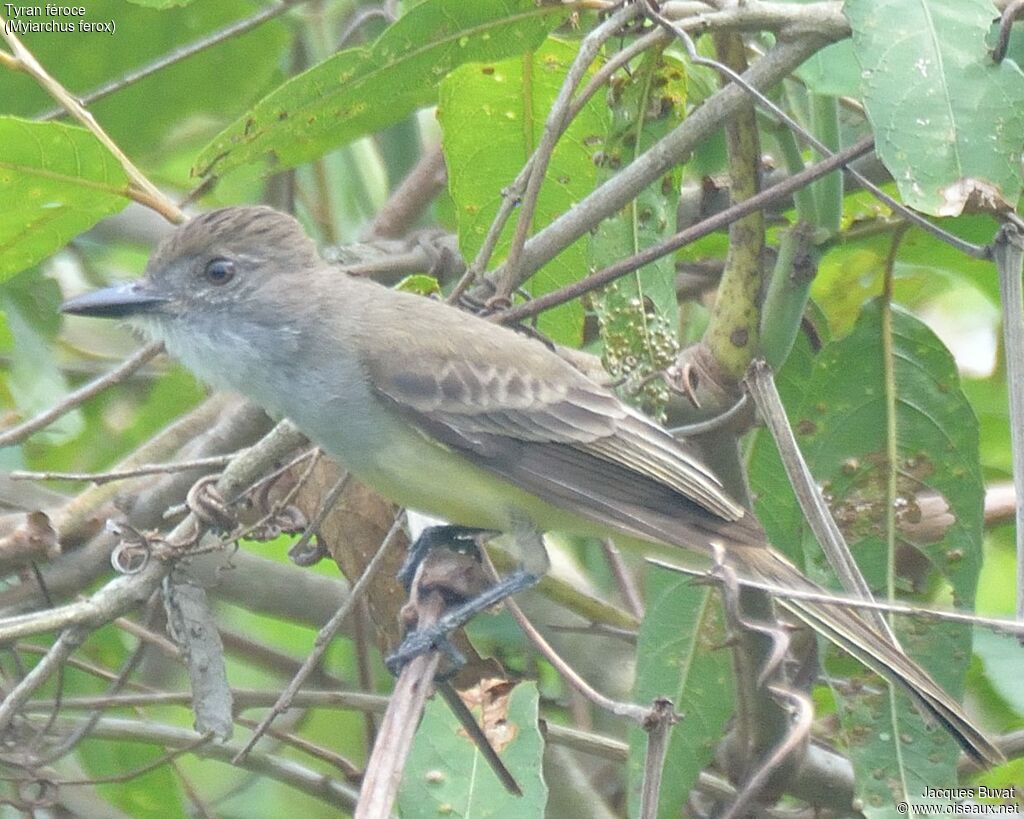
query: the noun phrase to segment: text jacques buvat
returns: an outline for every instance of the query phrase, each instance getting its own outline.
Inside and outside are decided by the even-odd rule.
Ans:
[[[116,29],[115,21],[93,21],[85,20],[86,10],[85,6],[65,6],[54,4],[23,6],[10,3],[3,3],[4,15],[4,29],[6,34],[47,33],[95,32],[115,33]]]

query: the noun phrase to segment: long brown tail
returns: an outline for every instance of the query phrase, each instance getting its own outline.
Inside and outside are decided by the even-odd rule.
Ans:
[[[811,627],[887,680],[901,687],[923,711],[935,718],[956,740],[966,753],[983,765],[993,765],[1004,761],[1003,754],[967,716],[958,702],[942,689],[923,668],[852,608],[814,601],[780,598],[778,602]],[[812,582],[776,551],[769,548],[741,547],[728,550],[730,557],[741,572],[749,572],[753,579],[761,579],[777,586],[798,591],[824,592],[822,588]]]

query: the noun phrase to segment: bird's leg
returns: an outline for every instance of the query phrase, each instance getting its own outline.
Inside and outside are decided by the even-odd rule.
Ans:
[[[540,533],[524,527],[514,538],[522,561],[517,569],[494,584],[449,609],[434,623],[427,628],[414,630],[408,634],[395,652],[385,660],[387,666],[394,674],[411,660],[427,651],[441,650],[451,659],[455,661],[457,652],[448,639],[450,633],[466,624],[472,617],[511,596],[536,584],[547,568],[547,556]],[[441,542],[438,535],[432,535],[436,546]]]
[[[488,580],[481,567],[478,538],[494,533],[488,530],[452,525],[440,525],[425,528],[411,545],[405,562],[396,576],[409,593],[409,600],[401,612],[407,635],[419,628],[419,608],[424,595],[433,592],[441,594],[449,607],[476,596],[485,587]],[[465,657],[446,636],[431,646],[447,656],[450,671],[443,676],[449,676],[465,664]],[[385,659],[389,669],[396,673],[416,655],[412,654],[402,659]]]
[[[425,528],[410,546],[404,563],[397,574],[397,578],[402,584],[407,592],[411,591],[416,574],[425,557],[436,548],[443,547],[456,551],[470,553],[478,556],[477,538],[492,532],[484,529],[452,525],[438,525]]]

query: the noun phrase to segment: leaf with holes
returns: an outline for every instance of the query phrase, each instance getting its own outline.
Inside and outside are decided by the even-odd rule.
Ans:
[[[955,606],[972,607],[981,561],[983,486],[979,462],[977,421],[961,389],[954,359],[928,327],[911,315],[876,301],[865,307],[848,337],[826,344],[809,368],[801,361],[801,372],[785,379],[784,401],[802,451],[872,589],[883,598],[891,587],[928,603],[946,587]],[[903,694],[888,689],[846,656],[833,656],[828,663],[835,685],[843,736],[861,776],[857,779],[866,814],[889,815],[893,802],[920,795],[927,784],[956,782],[957,745],[939,726],[927,726]],[[828,584],[830,575],[820,549],[805,524],[768,436],[760,435],[750,460],[750,482],[759,499],[757,509],[772,542],[806,565],[808,575]],[[971,656],[971,631],[961,624],[904,619],[895,624],[903,646],[955,697],[960,693]]]
[[[994,65],[985,39],[996,11],[990,0],[847,0],[843,7],[853,30],[854,49],[861,66],[865,106],[874,130],[878,153],[897,183],[904,202],[932,215],[956,216],[966,208],[999,211],[1013,207],[1021,193],[1021,135],[1024,130],[1024,74],[1012,60]]]
[[[520,57],[458,69],[442,83],[438,116],[443,131],[450,192],[455,204],[460,248],[466,259],[472,259],[478,252],[502,201],[502,189],[513,181],[540,141],[547,115],[577,51],[576,44],[549,38],[538,50]],[[606,128],[607,107],[599,99],[591,98],[560,138],[551,157],[532,220],[534,231],[547,225],[595,188],[596,170],[593,157],[600,148]],[[578,279],[588,266],[586,240],[580,238],[529,278],[524,288],[534,297],[549,292]],[[540,314],[537,327],[556,342],[579,347],[583,334],[583,309],[575,300]],[[518,216],[512,215],[495,247],[494,260],[505,257]]]
[[[535,48],[566,15],[564,6],[539,5],[533,0],[425,0],[388,28],[372,46],[341,51],[282,85],[215,138],[200,154],[192,172],[198,176],[218,175],[244,164],[271,156],[275,170],[295,166],[344,143],[396,123],[418,108],[435,101],[437,85],[454,69],[466,63],[498,59]]]
[[[534,683],[521,683],[509,691],[506,681],[487,681],[465,693],[482,703],[482,725],[494,748],[523,791],[521,798],[506,791],[444,701],[437,696],[427,705],[405,768],[399,800],[402,819],[433,819],[445,815],[491,819],[517,819],[524,816],[542,816],[547,799],[547,788],[541,772],[544,743],[538,727],[538,691]],[[470,703],[472,709],[479,717],[480,711]]]

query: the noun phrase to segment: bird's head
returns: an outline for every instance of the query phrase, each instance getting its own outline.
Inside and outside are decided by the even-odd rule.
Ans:
[[[301,286],[303,273],[321,264],[316,248],[295,219],[267,206],[223,208],[202,214],[177,229],[162,242],[149,260],[144,278],[85,294],[64,303],[61,309],[66,313],[99,317],[139,319],[143,325],[173,317],[187,319],[198,312],[217,311],[238,321],[245,307],[261,297],[274,300],[277,291]]]
[[[177,229],[154,252],[141,279],[80,295],[62,304],[61,311],[68,314],[124,319],[148,336],[165,343],[169,351],[207,381],[241,388],[235,382],[259,362],[269,363],[294,351],[315,314],[315,270],[324,268],[316,248],[296,219],[268,207],[227,207],[202,214]]]

